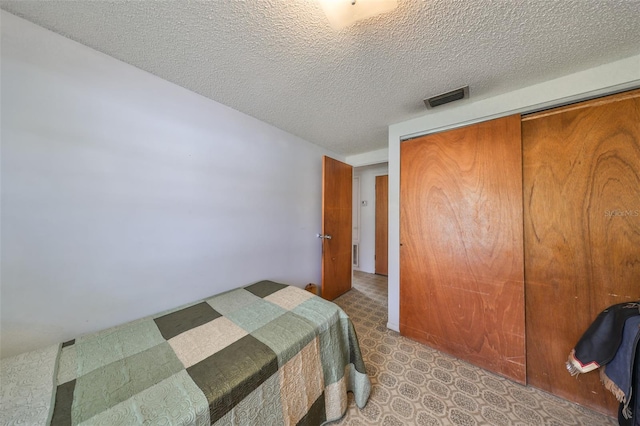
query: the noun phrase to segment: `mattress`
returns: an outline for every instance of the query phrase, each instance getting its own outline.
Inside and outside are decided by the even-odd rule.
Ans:
[[[347,392],[352,392],[357,406],[361,408],[367,403],[371,387],[364,365],[354,327],[346,314],[336,305],[299,288],[269,281],[263,281],[175,309],[75,339],[61,344],[2,360],[0,420],[1,424],[105,425],[159,424],[174,425],[317,425],[340,418],[347,409]]]

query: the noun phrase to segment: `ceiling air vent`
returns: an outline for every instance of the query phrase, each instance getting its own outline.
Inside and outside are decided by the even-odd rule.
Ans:
[[[427,108],[429,109],[455,101],[467,98],[469,97],[469,85],[443,94],[424,99],[424,102]]]

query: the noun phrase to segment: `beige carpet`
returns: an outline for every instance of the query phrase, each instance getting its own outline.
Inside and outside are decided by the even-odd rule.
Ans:
[[[387,278],[356,271],[352,290],[334,301],[349,314],[354,323],[373,388],[370,399],[365,408],[361,410],[357,408],[351,398],[347,413],[344,418],[331,424],[352,426],[371,425],[460,425],[464,426],[487,425],[548,425],[552,426],[581,425],[597,426],[618,424],[615,420],[530,387],[520,385],[401,336],[397,333],[386,328],[387,318]]]

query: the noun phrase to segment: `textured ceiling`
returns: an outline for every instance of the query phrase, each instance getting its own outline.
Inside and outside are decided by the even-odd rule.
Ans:
[[[1,8],[100,51],[334,151],[349,155],[387,147],[387,125],[428,113],[421,99],[469,84],[472,99],[483,98],[640,53],[640,1],[612,0],[483,0],[399,0],[397,10],[338,31],[332,29],[315,0],[237,0],[161,2],[151,1],[0,1]]]

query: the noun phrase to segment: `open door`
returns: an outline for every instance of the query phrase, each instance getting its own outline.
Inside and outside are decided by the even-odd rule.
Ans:
[[[323,160],[322,211],[322,232],[319,236],[322,240],[323,247],[322,254],[322,274],[321,293],[322,297],[328,300],[333,300],[351,289],[352,267],[352,200],[353,170],[352,166],[325,156]]]

